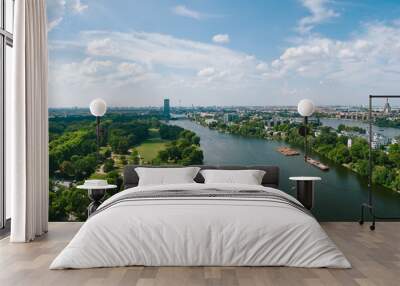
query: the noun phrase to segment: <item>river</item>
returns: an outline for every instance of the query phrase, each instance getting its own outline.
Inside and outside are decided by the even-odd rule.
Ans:
[[[314,207],[312,211],[319,221],[354,221],[359,220],[361,203],[367,200],[367,181],[343,166],[337,164],[313,154],[312,157],[317,159],[330,166],[330,170],[325,172],[305,163],[303,156],[285,157],[276,151],[277,146],[287,145],[286,143],[269,140],[244,137],[230,134],[226,134],[207,128],[188,120],[179,120],[169,122],[195,132],[201,139],[200,143],[204,154],[204,164],[219,165],[276,165],[280,167],[280,189],[290,194],[295,195],[294,184],[287,179],[291,176],[321,176],[322,181],[316,183]],[[373,194],[378,216],[400,216],[400,194],[392,191],[377,187]]]
[[[321,123],[325,126],[327,126],[332,127],[336,129],[340,124],[343,124],[347,126],[356,126],[360,127],[364,129],[368,132],[369,130],[369,124],[365,122],[361,121],[353,120],[340,119],[336,119],[322,118],[324,119],[320,119]],[[389,138],[394,138],[392,137],[400,136],[400,129],[396,128],[386,127],[380,127],[373,125],[372,127],[373,133],[379,133]]]

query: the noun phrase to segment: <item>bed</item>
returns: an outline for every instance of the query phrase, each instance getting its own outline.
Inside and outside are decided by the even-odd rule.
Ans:
[[[249,167],[237,166],[198,166],[203,170],[220,169],[229,170],[256,169],[265,171],[260,185],[204,183],[204,179],[200,173],[194,178],[194,183],[145,186],[138,186],[139,177],[135,170],[136,166],[126,166],[124,170],[124,190],[105,201],[99,208],[84,224],[72,240],[50,265],[50,269],[109,267],[140,265],[149,266],[272,266],[350,268],[350,263],[327,235],[313,216],[293,197],[279,190],[279,168],[275,166],[253,166]]]

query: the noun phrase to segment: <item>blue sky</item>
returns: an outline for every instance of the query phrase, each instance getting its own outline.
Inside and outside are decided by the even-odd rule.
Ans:
[[[318,104],[366,104],[368,93],[394,93],[399,90],[400,74],[400,0],[375,0],[343,1],[334,0],[226,1],[209,0],[175,1],[149,0],[145,1],[63,0],[47,0],[48,8],[50,59],[50,105],[55,107],[68,106],[87,106],[91,99],[101,97],[114,106],[130,106],[161,105],[163,97],[169,97],[172,103],[186,105],[276,105],[296,104],[300,98],[310,98]]]

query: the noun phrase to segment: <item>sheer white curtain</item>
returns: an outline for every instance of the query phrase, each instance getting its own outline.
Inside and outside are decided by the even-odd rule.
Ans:
[[[13,93],[10,104],[11,108],[7,114],[8,125],[7,134],[10,144],[6,147],[9,154],[7,164],[9,168],[9,185],[11,189],[11,233],[10,242],[28,242],[47,231],[48,225],[48,121],[47,98],[48,59],[47,48],[47,25],[45,0],[17,0],[15,4],[14,58],[13,87]]]

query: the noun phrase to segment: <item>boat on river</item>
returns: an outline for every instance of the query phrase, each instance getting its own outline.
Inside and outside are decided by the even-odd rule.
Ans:
[[[280,153],[286,156],[295,156],[300,154],[301,153],[297,151],[288,147],[279,147],[278,146],[277,151]]]
[[[318,161],[311,158],[307,158],[307,162],[312,165],[318,168],[323,171],[328,171],[329,169],[329,167]]]

